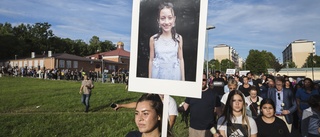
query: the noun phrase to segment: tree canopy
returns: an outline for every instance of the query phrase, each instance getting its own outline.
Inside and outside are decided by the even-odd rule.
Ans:
[[[246,69],[251,71],[252,73],[256,74],[267,73],[267,68],[274,68],[277,72],[281,70],[282,66],[279,62],[279,60],[270,52],[268,52],[264,50],[261,51],[257,50],[250,50],[247,59],[245,60],[245,64],[244,64]]]
[[[314,55],[314,56],[311,54],[309,54],[309,55],[306,60],[306,61],[302,67],[307,68],[316,67],[320,67],[320,56]]]
[[[5,24],[0,23],[0,46],[1,50],[0,59],[11,59],[15,57],[16,54],[19,57],[26,57],[30,56],[31,52],[35,52],[37,54],[43,54],[48,51],[52,51],[54,53],[67,53],[81,56],[85,56],[97,53],[97,51],[102,52],[108,51],[116,49],[116,45],[111,42],[107,40],[101,42],[98,36],[94,36],[90,39],[89,44],[80,39],[74,40],[67,38],[62,38],[55,35],[51,29],[51,24],[46,22],[42,23],[36,23],[31,25],[29,24],[21,24],[16,26],[12,26],[9,22],[3,23]]]

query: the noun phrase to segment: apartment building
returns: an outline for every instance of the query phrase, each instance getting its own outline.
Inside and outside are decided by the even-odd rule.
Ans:
[[[292,42],[288,45],[286,47],[282,53],[283,59],[283,64],[284,64],[291,61],[295,63],[297,67],[297,68],[301,68],[304,64],[305,63],[307,58],[310,54],[311,53],[313,53],[313,55],[317,55],[316,54],[315,42],[314,41],[302,40],[297,40]]]
[[[235,63],[236,68],[237,67],[241,67],[239,63],[239,56],[235,49],[232,47],[228,45],[224,44],[220,44],[214,47],[214,59],[219,60],[219,62],[224,59],[228,59]]]

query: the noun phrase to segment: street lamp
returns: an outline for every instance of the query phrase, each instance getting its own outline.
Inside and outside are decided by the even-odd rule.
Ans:
[[[310,53],[311,59],[311,61],[312,65],[311,63],[312,67],[311,65],[312,69],[312,79],[314,82],[314,66],[313,53]]]
[[[206,57],[207,55],[206,60],[207,58],[206,65],[206,69],[207,79],[208,77],[208,68],[209,54],[208,55],[209,50],[208,41],[209,40],[208,37],[208,30],[215,29],[215,26],[213,26],[209,25],[208,27],[207,25],[206,31],[207,29],[206,34]]]
[[[98,57],[99,60],[100,58],[101,62],[101,82],[104,83],[104,79],[103,75],[104,65],[103,55],[101,54],[99,54]]]
[[[288,64],[289,62],[287,60],[286,64],[287,74],[288,77],[288,71],[289,65]]]

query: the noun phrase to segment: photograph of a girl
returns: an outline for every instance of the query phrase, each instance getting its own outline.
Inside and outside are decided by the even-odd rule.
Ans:
[[[163,79],[176,80],[180,80],[185,81],[183,52],[182,47],[183,49],[183,39],[181,35],[176,32],[175,28],[175,24],[176,16],[175,16],[172,3],[165,2],[159,6],[159,15],[157,20],[159,25],[159,32],[156,34],[150,37],[150,47],[149,70],[149,75],[148,73],[149,78]]]
[[[200,0],[183,0],[179,1],[169,0],[164,1],[162,0],[144,0],[140,2],[138,44],[137,64],[136,77],[155,79],[182,81],[195,81],[196,77],[197,64],[199,28],[200,4]]]

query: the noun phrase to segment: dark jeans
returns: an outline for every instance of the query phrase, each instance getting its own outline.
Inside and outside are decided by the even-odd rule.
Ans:
[[[90,106],[89,103],[90,98],[91,94],[83,94],[82,97],[81,102],[86,106],[86,110],[84,111],[88,112]]]

